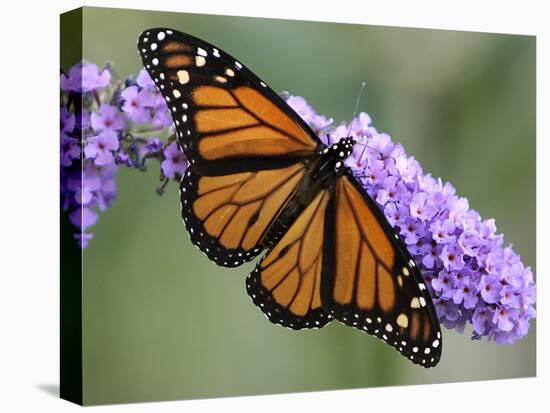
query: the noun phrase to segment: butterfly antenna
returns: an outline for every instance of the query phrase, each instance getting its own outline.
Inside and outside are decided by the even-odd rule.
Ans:
[[[364,90],[366,86],[366,82],[362,80],[361,84],[357,97],[354,109],[351,120],[349,129],[346,137],[350,137],[351,131],[353,124],[353,122],[357,113],[361,98]]]

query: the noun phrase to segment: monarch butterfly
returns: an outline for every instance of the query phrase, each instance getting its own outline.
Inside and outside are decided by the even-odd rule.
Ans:
[[[180,183],[182,216],[193,243],[218,265],[230,267],[238,266],[266,251],[246,280],[246,289],[252,300],[271,322],[294,329],[321,328],[333,319],[382,339],[414,363],[427,367],[435,366],[440,359],[442,338],[434,307],[419,270],[403,243],[377,206],[344,164],[355,143],[354,138],[348,137],[326,147],[305,122],[270,88],[239,61],[203,40],[164,27],[145,30],[139,37],[138,46],[144,66],[167,102],[175,124],[177,141],[191,163]]]

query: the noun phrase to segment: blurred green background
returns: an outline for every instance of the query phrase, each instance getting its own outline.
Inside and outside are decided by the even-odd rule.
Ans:
[[[180,219],[177,185],[171,184],[162,198],[153,193],[159,179],[156,166],[144,174],[121,167],[117,179],[119,198],[111,209],[102,214],[93,240],[84,255],[83,336],[84,403],[91,404],[288,392],[535,376],[535,330],[533,322],[529,336],[514,345],[469,341],[470,328],[463,335],[445,329],[442,361],[435,369],[426,370],[409,362],[384,343],[335,322],[320,330],[295,332],[270,324],[245,294],[244,280],[253,264],[230,270],[217,267],[192,246]],[[494,217],[507,243],[512,243],[526,265],[535,266],[535,37],[524,36],[216,16],[89,8],[84,11],[84,58],[100,65],[111,60],[120,78],[137,72],[141,68],[135,42],[140,31],[156,26],[165,26],[193,34],[219,46],[241,60],[275,89],[303,96],[320,112],[338,121],[349,118],[361,80],[368,84],[360,109],[370,114],[377,129],[387,132],[421,162],[423,169],[452,182],[460,195],[468,198],[471,206],[487,218]]]

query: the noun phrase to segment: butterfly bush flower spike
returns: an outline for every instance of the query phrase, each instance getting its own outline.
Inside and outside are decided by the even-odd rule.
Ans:
[[[402,145],[393,142],[388,134],[382,133],[372,126],[369,114],[362,113],[350,123],[324,129],[320,138],[327,144],[331,144],[350,134],[357,142],[351,156],[346,160],[346,164],[372,197],[378,204],[390,223],[402,237],[414,259],[420,268],[432,297],[441,323],[448,328],[462,332],[468,322],[473,326],[473,340],[485,337],[498,343],[513,343],[528,333],[529,323],[535,316],[536,289],[531,269],[523,265],[519,257],[510,246],[503,246],[503,236],[498,234],[494,220],[482,220],[479,214],[470,208],[467,199],[459,197],[452,185],[425,173],[416,159],[406,154]],[[285,93],[281,96],[315,131],[319,130],[315,122],[319,117],[305,99]]]
[[[131,78],[121,81],[116,78],[108,67],[101,69],[94,64],[82,60],[60,76],[61,95],[60,124],[61,205],[69,221],[75,228],[75,240],[85,249],[94,236],[89,230],[98,222],[101,213],[107,210],[115,200],[117,195],[115,179],[118,168],[123,167],[145,170],[147,160],[152,159],[157,161],[161,170],[167,170],[166,175],[161,173],[164,187],[170,179],[182,175],[187,163],[183,154],[173,142],[174,138],[171,119],[166,105],[145,70],[141,71],[135,80]],[[167,169],[160,165],[166,161],[168,147],[170,162],[179,161]]]

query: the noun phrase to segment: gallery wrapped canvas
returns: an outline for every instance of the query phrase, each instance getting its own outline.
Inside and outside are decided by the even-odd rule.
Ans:
[[[535,375],[535,37],[526,36],[84,7],[61,15],[60,132],[61,260],[61,397],[84,405],[231,396],[526,377]]]

